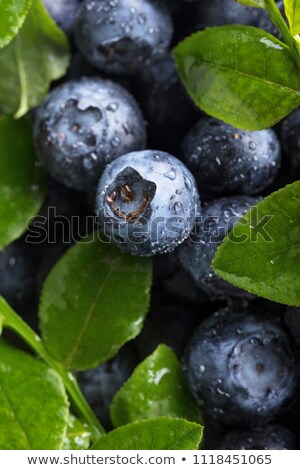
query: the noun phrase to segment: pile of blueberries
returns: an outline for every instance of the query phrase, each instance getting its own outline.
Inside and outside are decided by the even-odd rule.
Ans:
[[[207,26],[236,23],[257,26],[275,32],[265,12],[226,0],[43,0],[51,15],[71,39],[72,62],[66,77],[54,86],[45,100],[33,114],[35,147],[38,161],[49,176],[49,192],[35,227],[35,237],[44,237],[40,243],[27,244],[24,236],[0,253],[0,293],[35,327],[36,317],[31,316],[45,278],[53,266],[71,244],[83,237],[99,224],[100,230],[123,250],[139,256],[153,256],[155,269],[150,312],[141,335],[125,346],[115,358],[95,369],[78,374],[82,390],[102,423],[110,428],[108,409],[112,397],[130,375],[138,363],[153,351],[158,344],[167,343],[181,358],[188,385],[204,414],[206,427],[204,449],[299,449],[300,439],[299,359],[300,335],[300,311],[260,299],[225,282],[214,273],[211,263],[218,246],[241,217],[263,197],[300,177],[300,109],[294,112],[276,128],[255,132],[243,131],[203,114],[189,98],[179,80],[171,51],[173,46],[186,36]],[[93,217],[96,207],[97,223]]]

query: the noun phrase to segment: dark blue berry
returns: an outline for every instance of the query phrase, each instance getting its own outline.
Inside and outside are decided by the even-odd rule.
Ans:
[[[219,26],[227,24],[242,24],[256,26],[263,11],[257,8],[247,7],[235,1],[229,0],[194,0],[194,7],[192,10],[194,24],[198,24],[196,29],[202,29],[208,26]]]
[[[270,319],[266,316],[249,311],[234,312],[227,308],[217,312],[201,324],[195,332],[187,348],[184,358],[184,369],[191,391],[201,407],[212,417],[228,424],[250,426],[263,424],[273,419],[283,411],[295,393],[296,375],[295,358],[290,345],[290,339],[279,322]]]
[[[201,112],[196,107],[188,95],[179,79],[173,57],[171,55],[167,55],[145,67],[139,76],[137,87],[138,98],[148,124],[148,143],[151,148],[158,148],[162,150],[177,154],[183,139],[187,132],[200,116]],[[176,112],[174,112],[174,103],[176,103]]]
[[[199,287],[210,296],[211,301],[218,298],[237,297],[244,297],[246,293],[242,290],[233,286],[222,279],[215,273],[212,267],[212,262],[218,247],[226,236],[246,212],[259,201],[258,199],[245,196],[231,196],[218,199],[205,205],[203,210],[202,217],[197,219],[197,223],[193,235],[179,247],[177,251],[179,259],[182,265],[188,272]]]
[[[78,10],[81,2],[81,0],[42,0],[51,16],[62,30],[64,30],[69,36],[73,34],[74,25],[78,14]]]
[[[300,150],[300,107],[294,111],[287,117],[283,120],[281,128],[281,141],[282,147],[289,164],[290,170],[292,174],[294,179],[298,179],[300,176],[300,160],[299,156]]]
[[[229,194],[243,194],[248,195],[257,194],[272,183],[280,167],[280,146],[274,130],[266,130],[253,132],[240,130],[213,118],[203,118],[191,129],[184,140],[182,149],[184,160],[195,176],[200,190],[214,196]]]
[[[263,427],[258,427],[246,430],[240,429],[236,429],[228,433],[221,442],[219,448],[221,450],[291,450],[295,449],[295,437],[289,430],[279,425],[274,424]]]
[[[291,335],[295,341],[295,342],[299,347],[300,345],[300,308],[294,307],[288,307],[285,312],[284,315],[285,323]]]
[[[76,37],[78,46],[88,61],[97,68],[107,73],[127,74],[134,73],[143,68],[148,60],[161,56],[167,51],[171,41],[173,30],[171,17],[167,9],[161,2],[154,0],[100,0],[96,1],[86,0],[81,7],[76,26]]]
[[[0,252],[0,295],[4,297],[7,302],[20,313],[25,312],[35,299],[35,282],[37,259],[37,251],[35,246],[31,245],[25,241],[26,236],[11,244]]]
[[[196,213],[199,206],[199,198],[194,179],[188,169],[176,158],[168,153],[152,150],[145,150],[124,155],[107,166],[101,178],[97,192],[96,211],[99,216],[100,225],[105,234],[125,250],[136,255],[147,256],[164,253],[171,252],[188,237],[194,225]]]
[[[38,110],[35,120],[34,129],[34,140],[39,161],[54,178],[66,186],[79,190],[90,190],[99,179],[105,165],[126,152],[142,149],[145,145],[146,135],[144,121],[140,110],[135,100],[125,89],[111,81],[98,78],[84,78],[77,81],[71,81],[58,87],[51,92]]]

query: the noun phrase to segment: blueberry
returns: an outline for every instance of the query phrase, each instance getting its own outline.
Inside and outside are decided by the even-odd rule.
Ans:
[[[199,198],[193,176],[183,164],[173,156],[164,152],[152,150],[145,150],[124,155],[107,166],[103,174],[98,187],[96,202],[96,210],[104,233],[125,250],[135,255],[148,256],[172,251],[189,236],[195,222],[196,211],[199,206]]]
[[[107,429],[111,428],[109,413],[109,406],[114,396],[124,383],[131,375],[135,368],[139,364],[139,359],[136,351],[132,346],[126,345],[113,359],[93,369],[78,373],[78,379],[79,385],[89,404],[100,421]]]
[[[81,0],[42,0],[51,16],[62,30],[64,30],[67,35],[72,35],[74,26]]]
[[[145,117],[148,122],[148,140],[151,148],[158,148],[173,153],[177,153],[180,148],[181,143],[185,135],[202,113],[196,107],[186,92],[178,76],[173,57],[170,55],[166,55],[143,69],[142,73],[140,74],[137,86],[139,102],[141,104]],[[176,101],[176,112],[174,112],[174,104]]]
[[[299,347],[300,345],[300,308],[292,307],[288,307],[286,310],[284,315],[285,323],[291,335],[295,341],[295,342]]]
[[[294,179],[300,178],[300,160],[299,156],[300,152],[300,107],[294,111],[286,118],[283,120],[281,128],[281,142],[286,159],[287,158],[291,172],[293,175]]]
[[[240,429],[235,429],[226,435],[220,444],[219,449],[222,450],[291,450],[295,449],[295,437],[289,430],[279,425],[274,424],[263,427],[258,427],[246,430]]]
[[[35,299],[35,283],[37,254],[34,246],[25,242],[25,236],[11,244],[0,252],[0,295],[4,297],[7,302],[20,313],[24,313]]]
[[[194,21],[197,20],[197,29],[202,29],[208,26],[218,26],[228,24],[242,24],[256,26],[262,13],[260,9],[245,6],[232,0],[201,0],[194,2],[195,8],[193,12],[194,16]]]
[[[200,190],[214,196],[230,194],[243,194],[248,195],[257,194],[273,182],[280,166],[280,146],[274,130],[266,130],[253,132],[240,130],[213,118],[203,118],[191,129],[184,140],[182,149],[184,160],[195,176]]]
[[[269,319],[267,315],[263,315],[248,311],[233,312],[229,307],[217,312],[201,324],[195,332],[186,350],[183,362],[186,375],[189,386],[200,407],[204,409],[212,417],[228,424],[248,426],[261,425],[273,419],[283,411],[293,396],[296,384],[296,367],[294,354],[290,345],[290,340],[279,321]]]
[[[203,211],[202,217],[197,219],[197,224],[192,236],[178,248],[177,253],[182,266],[186,269],[198,286],[208,294],[212,300],[219,298],[236,297],[243,297],[246,295],[245,291],[233,286],[220,278],[214,271],[212,267],[212,261],[218,247],[226,236],[246,212],[258,202],[258,198],[243,196],[231,196],[218,199],[205,205]]]
[[[57,180],[66,186],[79,190],[89,190],[99,179],[105,165],[126,152],[142,149],[145,145],[146,135],[142,114],[135,100],[125,89],[111,81],[98,78],[85,78],[66,83],[58,87],[51,92],[38,110],[34,126],[34,138],[37,155],[39,160],[48,172]]]
[[[78,46],[88,61],[97,68],[105,72],[120,74],[130,74],[142,69],[148,60],[161,56],[167,51],[171,41],[173,30],[171,17],[166,8],[161,2],[154,0],[100,0],[96,2],[92,0],[86,0],[81,7],[76,26],[76,36]]]

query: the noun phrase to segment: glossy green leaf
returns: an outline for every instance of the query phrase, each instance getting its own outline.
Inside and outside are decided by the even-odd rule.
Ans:
[[[247,6],[260,8],[265,9],[265,0],[235,0],[239,3]]]
[[[37,359],[8,345],[4,340],[0,340],[0,450],[24,450],[61,449],[67,427],[69,408],[67,397],[62,381],[56,372]]]
[[[139,421],[121,427],[100,438],[100,439],[93,447],[93,449],[102,450],[194,450],[198,449],[202,438],[203,430],[202,426],[192,423],[180,418],[160,417],[152,419]]]
[[[30,122],[25,118],[19,121],[15,121],[10,117],[1,115],[0,120],[0,249],[2,249],[20,236],[26,230],[28,220],[37,214],[43,201],[45,191],[44,178],[42,172],[35,166],[35,157],[32,140],[32,131]]]
[[[249,26],[230,25],[220,27],[208,28],[191,36],[183,41],[175,48],[174,53],[179,74],[189,93],[199,107],[209,114],[242,129],[255,130],[263,129],[272,126],[300,105],[300,73],[287,46],[271,35],[262,30]]]
[[[188,389],[185,380],[180,364],[176,356],[170,348],[164,345],[160,345],[153,354],[143,361],[135,370],[130,378],[117,393],[114,398],[110,408],[112,423],[116,427],[132,422],[148,418],[153,418],[159,416],[167,416],[184,418],[189,421],[198,422],[202,423],[203,421],[201,414],[197,407],[195,402]]]
[[[32,0],[0,0],[0,48],[6,46],[14,37],[16,35],[23,24],[32,3]]]
[[[250,292],[277,302],[294,306],[300,306],[300,287],[299,283],[300,265],[300,182],[296,182],[272,194],[263,200],[244,217],[234,229],[234,233],[229,234],[217,251],[213,262],[213,266],[218,275],[229,282]]]
[[[289,23],[290,29],[293,35],[296,35],[300,33],[300,1],[298,0],[284,0],[285,12]]]
[[[8,114],[15,114],[17,118],[22,116],[31,108],[39,104],[48,91],[50,82],[63,76],[67,69],[69,62],[69,50],[67,38],[50,17],[41,0],[35,0],[19,33],[8,46],[0,50],[0,110]]]
[[[74,416],[70,414],[69,417],[68,426],[66,435],[64,439],[63,448],[65,450],[85,450],[90,447],[91,439],[91,435],[86,425],[85,425],[78,419]]]
[[[122,252],[116,247],[109,243],[100,242],[95,234],[96,240],[78,244],[69,250],[54,268],[47,279],[43,290],[40,307],[41,330],[45,344],[49,351],[69,369],[77,369],[81,370],[94,367],[115,355],[122,345],[140,333],[148,308],[151,283],[152,264],[151,260],[131,256]]]

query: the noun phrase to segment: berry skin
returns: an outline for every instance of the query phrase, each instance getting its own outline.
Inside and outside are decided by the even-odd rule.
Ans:
[[[173,29],[171,17],[167,9],[160,1],[152,0],[100,0],[96,1],[86,0],[81,7],[75,29],[78,47],[89,62],[101,71],[118,74],[130,74],[142,69],[147,61],[163,55],[167,50],[172,40]]]
[[[196,107],[186,92],[178,76],[174,60],[171,55],[167,55],[145,67],[139,76],[137,85],[138,95],[138,100],[141,106],[148,124],[148,141],[151,148],[158,148],[165,151],[177,154],[183,139],[186,134],[191,127],[201,115],[201,111]],[[176,112],[174,112],[174,104],[176,101]]]
[[[243,194],[248,195],[257,194],[272,183],[280,167],[280,145],[275,132],[271,129],[253,132],[240,130],[213,118],[204,118],[197,122],[187,135],[183,143],[182,151],[185,163],[192,171],[197,181],[200,190],[214,196],[230,194]]]
[[[171,252],[188,237],[194,226],[196,213],[199,206],[199,197],[193,176],[183,164],[173,156],[164,152],[152,150],[145,150],[124,155],[107,166],[100,180],[97,193],[96,204],[96,211],[99,216],[100,226],[105,234],[125,250],[135,255],[146,256]]]
[[[289,164],[290,168],[292,174],[294,179],[298,179],[300,176],[300,161],[299,157],[300,149],[300,107],[294,111],[286,118],[284,120],[281,127],[281,141],[284,152]]]
[[[35,299],[36,254],[36,251],[32,245],[26,243],[24,237],[11,244],[0,252],[0,295],[4,297],[7,302],[20,313],[24,313]]]
[[[202,323],[194,333],[185,353],[183,365],[190,389],[199,404],[211,417],[232,425],[254,426],[263,424],[273,419],[283,411],[295,392],[296,378],[295,358],[290,346],[290,340],[282,326],[266,316],[248,311],[236,313],[227,308],[217,312]]]
[[[235,429],[227,434],[220,444],[219,450],[295,450],[295,439],[292,433],[287,429],[281,426],[272,424],[264,427],[260,427],[247,430],[239,429]]]
[[[43,4],[44,3],[50,15],[55,21],[58,25],[67,35],[71,36],[73,33],[74,26],[81,0],[43,0]]]
[[[34,122],[34,139],[38,159],[52,177],[66,186],[78,190],[90,190],[92,186],[96,184],[106,164],[127,152],[144,148],[146,139],[145,126],[141,112],[135,100],[125,89],[111,81],[98,78],[85,78],[66,83],[53,90],[39,108]]]
[[[295,342],[299,347],[300,345],[300,308],[294,307],[288,307],[284,313],[284,317],[285,323],[289,331]]]
[[[202,29],[208,26],[219,26],[227,24],[242,24],[256,26],[261,15],[261,11],[257,8],[247,7],[231,0],[201,0],[195,2],[195,7],[194,16],[198,21],[198,29]]]
[[[212,267],[212,262],[218,247],[226,236],[246,213],[258,202],[258,198],[243,196],[232,196],[218,199],[205,205],[201,219],[198,219],[195,230],[192,236],[180,246],[177,252],[179,260],[184,268],[191,275],[197,286],[209,295],[211,300],[227,298],[231,296],[236,297],[252,296],[243,290],[231,285],[219,277],[214,271]]]

